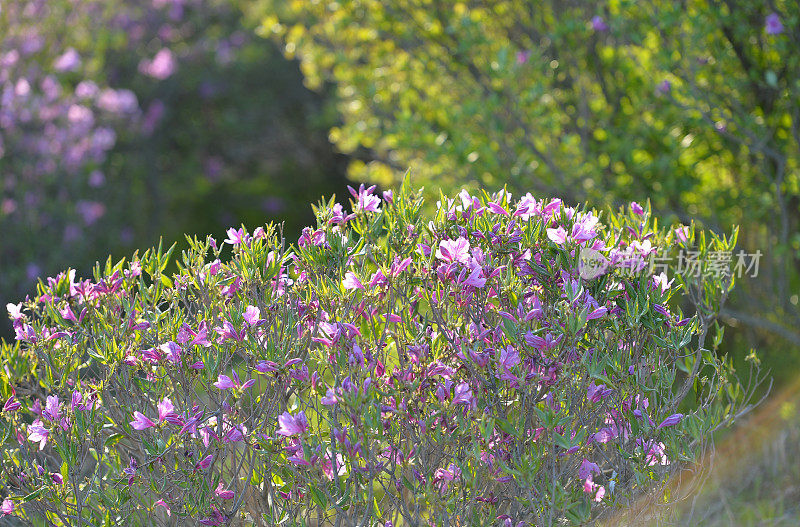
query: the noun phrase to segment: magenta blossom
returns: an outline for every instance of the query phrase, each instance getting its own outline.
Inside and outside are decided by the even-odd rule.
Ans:
[[[363,285],[356,275],[352,271],[348,271],[345,275],[345,277],[342,282],[342,286],[347,290],[358,289],[364,289]]]
[[[309,425],[306,416],[302,410],[295,416],[291,415],[288,411],[281,414],[278,418],[278,422],[280,426],[276,433],[288,437],[302,434],[307,430]]]
[[[353,196],[357,200],[355,210],[359,211],[380,212],[380,198],[377,196],[372,194],[376,187],[375,185],[365,188],[364,184],[361,184],[358,191],[348,185],[348,189]]]
[[[223,499],[229,500],[234,498],[234,491],[230,490],[224,489],[222,482],[220,481],[215,491],[216,495]]]
[[[221,390],[237,388],[243,390],[249,388],[255,383],[255,379],[250,379],[242,384],[235,370],[232,373],[233,378],[220,374],[217,382],[213,383],[214,386]]]
[[[2,507],[0,507],[0,512],[2,512],[2,515],[9,515],[13,513],[15,509],[15,503],[9,498],[3,499]]]
[[[39,450],[43,449],[47,441],[49,434],[49,430],[43,426],[40,419],[36,419],[28,428],[29,434],[28,439],[33,442],[39,442]]]
[[[464,404],[468,406],[470,405],[473,399],[473,395],[471,390],[469,384],[465,383],[460,384],[456,385],[453,400],[452,399],[453,404]]]
[[[465,265],[469,263],[470,253],[470,243],[466,238],[460,237],[455,240],[444,240],[440,243],[436,253],[436,257],[441,260],[451,263],[455,262],[459,262]]]
[[[563,227],[559,226],[559,227],[554,229],[552,228],[547,228],[547,235],[550,240],[559,245],[563,245],[567,239],[567,233]]]
[[[248,305],[243,314],[243,317],[248,324],[253,327],[262,324],[266,321],[264,319],[260,319],[260,309],[254,306]]]
[[[136,430],[140,431],[152,427],[156,426],[156,424],[139,411],[134,411],[134,420],[130,422],[131,426]]]

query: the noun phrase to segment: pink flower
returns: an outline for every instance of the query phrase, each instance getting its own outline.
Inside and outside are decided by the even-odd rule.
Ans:
[[[136,411],[134,413],[134,420],[130,422],[131,426],[136,430],[140,431],[155,426],[155,423],[148,418],[140,412]]]
[[[550,240],[559,245],[565,244],[567,237],[567,233],[563,227],[559,226],[557,229],[549,228],[547,230],[547,235]]]
[[[468,406],[470,405],[473,399],[473,395],[471,390],[469,384],[465,383],[460,384],[456,385],[453,400],[453,404],[464,404]]]
[[[208,329],[205,321],[201,321],[196,332],[191,329],[185,322],[181,327],[176,338],[179,344],[183,344],[189,341],[189,346],[199,345],[205,347],[211,346],[211,343],[208,339]]]
[[[644,210],[641,205],[634,201],[630,203],[630,208],[633,213],[637,215],[642,215],[644,214]]]
[[[353,196],[357,200],[355,210],[358,211],[380,212],[380,198],[372,193],[377,186],[373,185],[368,188],[365,188],[364,184],[361,184],[358,191],[348,185],[348,189]]]
[[[159,421],[162,422],[166,420],[173,419],[178,416],[177,415],[174,410],[174,406],[172,402],[168,397],[164,397],[162,401],[157,405],[159,417]]]
[[[278,418],[278,422],[280,426],[276,433],[288,437],[302,434],[308,429],[308,421],[302,409],[296,416],[291,415],[288,411],[281,414]]]
[[[253,378],[243,383],[240,382],[238,375],[235,370],[232,373],[233,379],[225,375],[218,375],[218,381],[212,384],[221,390],[236,388],[243,390],[249,388],[256,382]]]
[[[266,322],[258,317],[260,317],[260,309],[254,306],[248,305],[244,312],[243,316],[246,322],[251,326],[255,326]]]
[[[171,76],[177,68],[177,62],[173,53],[167,48],[163,48],[156,53],[152,60],[144,59],[139,63],[139,71],[142,73],[158,80],[163,80]]]
[[[459,262],[466,265],[469,263],[470,253],[470,243],[465,237],[460,237],[455,240],[443,240],[439,245],[436,252],[436,257],[441,260],[451,263],[455,262]]]
[[[215,490],[216,495],[223,499],[229,500],[234,498],[234,493],[232,490],[228,490],[224,489],[221,480]]]
[[[682,226],[675,229],[674,232],[676,239],[681,243],[686,243],[688,239],[689,231],[689,227],[686,226]]]
[[[60,56],[56,60],[54,64],[55,69],[60,72],[75,71],[81,64],[80,56],[74,48],[70,47]]]
[[[322,405],[331,406],[336,405],[339,401],[334,390],[331,388],[327,388],[326,395],[322,397],[320,401]]]
[[[244,242],[245,235],[243,227],[237,230],[233,228],[229,228],[226,232],[228,237],[223,241],[234,246],[239,245]]]
[[[181,353],[182,349],[179,345],[172,341],[169,341],[159,347],[159,349],[164,352],[166,359],[174,363],[179,364],[180,362]]]
[[[2,515],[9,515],[13,513],[15,509],[15,503],[9,498],[5,498],[0,508],[0,512],[2,512]]]
[[[245,339],[246,335],[245,327],[238,332],[235,327],[229,321],[225,320],[222,327],[218,327],[214,328],[219,335],[219,341],[223,342],[226,340],[231,339],[236,341],[241,342]]]
[[[213,456],[212,455],[208,455],[199,462],[198,463],[195,468],[197,470],[204,470],[209,468],[213,460]]]
[[[22,309],[22,304],[21,302],[17,304],[7,303],[6,308],[10,316],[14,322],[20,320],[23,316],[21,311]]]
[[[60,409],[61,406],[57,395],[47,396],[45,409],[43,411],[42,416],[51,421],[57,421],[61,418]]]
[[[347,290],[356,289],[365,289],[362,283],[352,271],[348,271],[345,276],[342,282],[343,287]]]
[[[44,427],[40,419],[36,419],[28,428],[29,433],[28,438],[31,441],[40,443],[39,450],[43,449],[46,443],[49,434],[49,430]]]

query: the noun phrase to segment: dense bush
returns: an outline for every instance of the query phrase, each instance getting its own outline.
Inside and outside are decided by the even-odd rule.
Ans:
[[[351,161],[351,177],[386,184],[401,177],[409,166],[422,185],[452,189],[507,185],[514,191],[559,195],[571,201],[618,205],[642,195],[650,196],[656,214],[686,222],[691,218],[720,233],[727,224],[741,225],[740,244],[746,251],[763,253],[759,277],[741,283],[724,314],[749,330],[738,344],[744,350],[758,343],[775,358],[779,376],[789,374],[787,349],[800,350],[800,152],[800,3],[793,1],[738,0],[677,2],[666,0],[572,1],[548,0],[535,3],[515,0],[484,2],[444,2],[440,0],[307,2],[302,0],[259,0],[252,13],[262,21],[262,31],[281,42],[287,55],[299,58],[310,87],[332,80],[337,86],[335,101],[343,123],[331,129],[330,138],[345,152],[368,148],[372,162]]]
[[[319,96],[303,89],[298,65],[284,59],[272,43],[258,38],[243,26],[237,0],[197,1],[15,0],[3,3],[0,16],[0,226],[6,234],[0,256],[0,300],[2,304],[33,291],[37,276],[52,274],[70,264],[87,275],[96,260],[148,246],[161,235],[170,240],[181,239],[184,232],[220,232],[236,218],[249,221],[282,218],[290,232],[297,232],[313,218],[307,204],[321,194],[343,190],[343,163],[329,145]],[[0,335],[10,335],[10,326],[3,322]]]
[[[363,187],[353,192],[352,213],[331,199],[315,208],[317,221],[291,247],[273,226],[229,230],[225,241],[192,238],[175,274],[164,273],[174,251],[160,248],[97,268],[93,280],[81,280],[69,271],[41,283],[35,299],[8,307],[19,342],[2,347],[2,512],[59,525],[203,524],[310,525],[531,525],[580,523],[658,487],[672,471],[692,463],[711,432],[745,410],[746,394],[727,363],[713,353],[722,336],[713,318],[734,283],[728,271],[709,268],[708,251],[730,251],[736,240],[707,236],[690,228],[659,229],[649,211],[635,204],[616,214],[566,206],[558,199],[513,198],[506,192],[441,198],[434,218],[421,215],[422,199],[406,188],[379,197]],[[700,256],[697,275],[653,275],[647,260],[661,248],[693,247]],[[691,300],[697,312],[685,315],[675,303],[681,295]]]

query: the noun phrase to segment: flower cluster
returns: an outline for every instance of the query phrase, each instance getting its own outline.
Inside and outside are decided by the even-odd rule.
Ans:
[[[663,482],[670,472],[690,462],[707,433],[736,414],[743,399],[724,361],[702,351],[711,313],[730,286],[721,282],[666,281],[628,268],[631,258],[646,259],[652,247],[696,243],[703,249],[733,245],[731,240],[684,231],[657,230],[648,211],[638,205],[616,214],[570,207],[558,200],[525,196],[515,201],[507,192],[443,199],[434,217],[423,219],[421,198],[405,186],[397,193],[374,194],[374,188],[354,189],[351,214],[332,200],[315,208],[317,222],[290,248],[272,227],[229,229],[226,241],[192,239],[175,275],[163,274],[173,252],[159,248],[96,270],[94,280],[79,280],[69,271],[49,280],[34,300],[9,306],[19,345],[4,347],[3,459],[4,513],[74,524],[113,522],[148,524],[155,518],[217,526],[254,517],[269,525],[403,525],[580,523]],[[579,274],[580,250],[590,248],[610,262],[601,275],[586,280]],[[699,315],[685,316],[677,302],[680,287],[692,292]],[[690,387],[695,405],[681,404]]]

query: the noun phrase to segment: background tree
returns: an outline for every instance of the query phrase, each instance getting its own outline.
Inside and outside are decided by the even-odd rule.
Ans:
[[[726,318],[746,327],[733,339],[740,347],[759,346],[785,361],[784,350],[800,346],[798,295],[800,288],[800,57],[800,9],[795,2],[707,1],[536,1],[445,2],[434,0],[312,2],[263,0],[249,13],[262,21],[261,32],[277,37],[289,57],[299,57],[309,86],[316,88],[331,80],[336,84],[336,106],[344,124],[331,128],[330,138],[343,152],[355,154],[348,173],[354,178],[390,184],[410,167],[416,182],[435,192],[441,187],[509,186],[512,190],[564,196],[571,201],[619,202],[650,195],[654,210],[686,222],[694,216],[715,230],[728,223],[741,223],[740,247],[749,252],[762,251],[758,278],[743,280]]]

